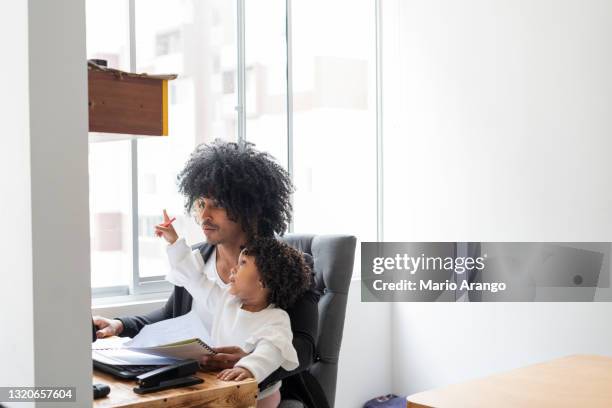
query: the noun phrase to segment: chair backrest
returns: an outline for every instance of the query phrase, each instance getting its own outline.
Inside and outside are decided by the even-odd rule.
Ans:
[[[324,235],[286,234],[281,239],[301,251],[310,254],[313,258],[316,288],[320,291],[321,295],[319,302],[319,333],[317,341],[317,356],[316,360],[310,369],[311,374],[318,380],[332,408],[334,405],[336,388],[338,363],[344,325],[348,292],[353,271],[356,242],[355,236],[339,235]]]

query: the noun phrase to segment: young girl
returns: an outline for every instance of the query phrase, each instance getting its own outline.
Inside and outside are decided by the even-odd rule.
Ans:
[[[288,245],[273,238],[260,238],[252,241],[240,253],[237,266],[231,270],[229,289],[223,289],[204,273],[202,259],[197,250],[193,252],[182,238],[167,247],[171,269],[166,279],[175,285],[184,287],[195,298],[204,299],[208,308],[213,314],[211,337],[215,345],[237,344],[249,354],[238,361],[233,368],[224,370],[218,374],[219,378],[226,381],[253,378],[259,383],[279,367],[289,371],[299,366],[296,352],[292,344],[292,333],[288,314],[283,310],[291,306],[300,295],[310,286],[311,272],[300,253]],[[260,392],[257,408],[277,407],[280,402],[280,381]]]

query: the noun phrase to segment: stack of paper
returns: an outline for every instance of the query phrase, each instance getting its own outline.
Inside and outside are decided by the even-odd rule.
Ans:
[[[92,344],[92,357],[100,362],[117,365],[156,365],[171,364],[181,359],[192,359],[199,360],[202,356],[214,354],[208,332],[199,318],[193,311],[177,318],[164,320],[144,327],[134,339],[124,338],[101,339]]]

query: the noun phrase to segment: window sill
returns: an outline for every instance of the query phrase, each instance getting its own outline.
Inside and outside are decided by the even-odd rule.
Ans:
[[[107,317],[114,317],[122,315],[128,315],[140,313],[160,307],[166,302],[172,292],[159,292],[155,293],[106,297],[92,298],[92,314],[97,315],[101,315]]]

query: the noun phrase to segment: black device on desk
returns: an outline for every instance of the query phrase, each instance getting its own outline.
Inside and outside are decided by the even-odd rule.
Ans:
[[[110,392],[110,387],[107,385],[100,383],[98,384],[93,384],[93,398],[96,399],[103,398],[107,396]]]
[[[176,388],[194,385],[204,382],[201,378],[191,376],[199,370],[199,363],[195,360],[185,360],[178,363],[168,366],[140,375],[136,377],[138,386],[133,389],[134,393],[141,394],[159,391],[172,388]]]
[[[93,362],[93,367],[101,371],[112,375],[119,378],[126,379],[136,379],[138,376],[160,368],[167,367],[167,365],[120,365],[108,364],[100,362],[94,359]]]

